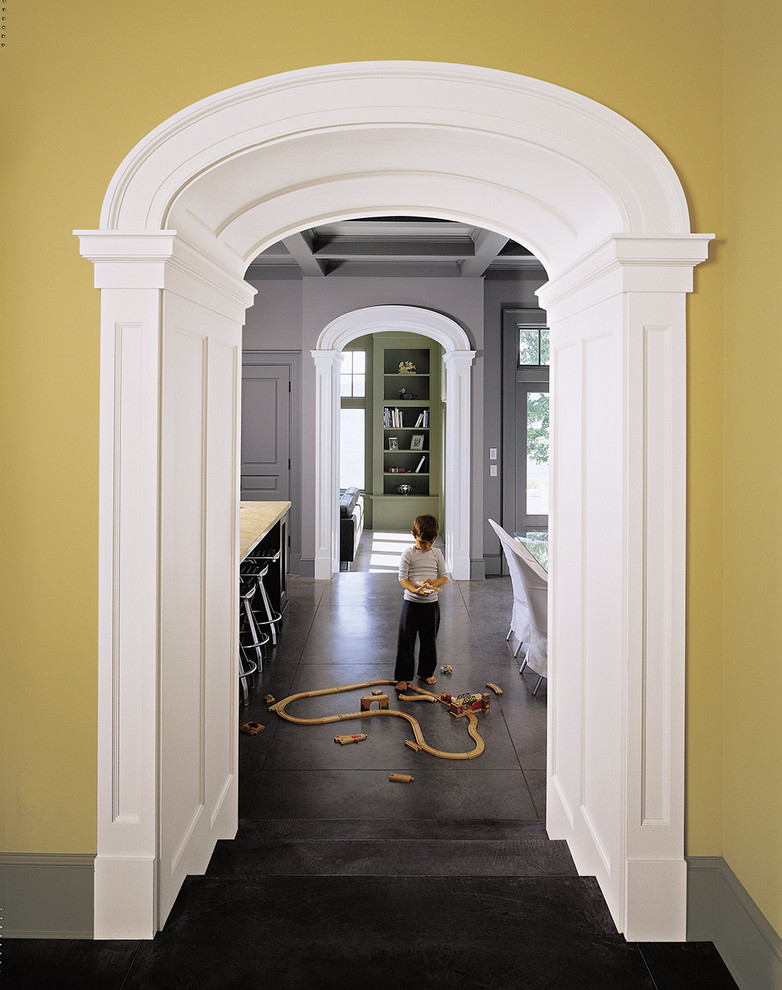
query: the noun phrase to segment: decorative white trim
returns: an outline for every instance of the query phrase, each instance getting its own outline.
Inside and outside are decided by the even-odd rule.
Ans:
[[[471,370],[476,351],[466,350],[447,350],[443,359],[446,383],[445,481],[446,529],[446,562],[455,580],[469,580],[471,575],[470,548],[470,525],[471,431],[470,424],[471,402]]]
[[[431,139],[435,130],[446,155],[455,154],[448,137],[465,134],[474,145],[482,144],[488,165],[496,141],[500,157],[515,146],[519,156],[504,163],[526,176],[523,184],[498,169],[491,179],[499,191],[504,184],[522,195],[526,214],[533,210],[535,222],[528,225],[534,251],[547,265],[584,252],[584,234],[657,231],[676,234],[689,232],[688,210],[682,187],[669,161],[651,140],[626,119],[590,99],[547,82],[493,69],[444,63],[395,61],[350,63],[297,70],[245,84],[204,99],[159,125],[132,150],[115,173],[103,203],[101,229],[159,230],[176,224],[195,198],[201,206],[221,183],[232,163],[246,170],[248,156],[272,152],[294,139],[305,156],[313,151],[304,144],[328,148],[370,125],[382,153],[387,154],[383,130],[405,137]],[[222,233],[237,217],[250,212],[246,199],[207,226]],[[371,151],[364,144],[360,158],[338,177],[351,182],[369,173],[365,158]],[[291,168],[284,182],[271,196],[307,189]],[[547,195],[551,180],[562,190],[556,206]],[[458,155],[461,174],[470,179],[468,155]],[[547,249],[546,233],[560,242]],[[417,166],[432,156],[414,156]],[[284,231],[268,230],[277,240]],[[376,192],[377,207],[385,206]],[[305,223],[314,220],[299,213]]]
[[[684,376],[644,356],[644,328],[668,326],[679,350],[684,340],[684,294],[692,288],[691,270],[705,255],[705,236],[690,234],[686,200],[679,179],[660,149],[633,124],[587,98],[541,81],[489,69],[423,62],[379,62],[328,66],[290,72],[217,93],[169,119],[144,138],[119,167],[105,196],[100,231],[80,233],[83,250],[96,264],[96,286],[102,288],[99,753],[99,853],[96,865],[96,935],[122,937],[154,934],[157,805],[156,784],[159,598],[159,573],[160,339],[166,316],[162,295],[169,290],[240,323],[253,291],[241,281],[245,267],[259,249],[320,220],[393,213],[466,220],[526,243],[543,262],[552,280],[539,294],[555,328],[590,308],[610,303],[623,344],[625,463],[621,518],[612,519],[624,550],[625,623],[620,694],[622,767],[617,870],[612,867],[612,907],[618,926],[635,937],[677,937],[679,916],[666,929],[661,906],[636,897],[633,861],[647,863],[640,891],[657,871],[677,905],[682,841],[684,584]],[[458,522],[450,550],[454,577],[469,577],[469,493],[453,482],[457,463],[469,479],[470,351],[451,335],[447,349],[449,420],[448,511]],[[324,425],[336,419],[335,355],[346,340],[323,336],[315,352],[319,415],[318,492],[312,538],[316,576],[330,577],[334,561],[336,453]],[[669,679],[659,686],[642,677],[646,598],[655,596],[654,615],[665,616]],[[111,793],[123,795],[128,767],[138,767],[138,794],[121,806],[139,810],[137,823],[112,817]],[[115,361],[116,328],[140,328],[141,353],[129,363]],[[117,704],[121,726],[137,714],[139,729],[121,740],[132,749],[115,765],[111,740]],[[550,787],[549,827],[568,829],[568,808],[554,809],[559,788]],[[641,744],[641,718],[646,690],[658,692]],[[141,475],[130,478],[124,456],[140,449]],[[649,499],[662,493],[669,506],[661,516],[647,512]],[[556,602],[557,538],[552,534],[552,600]],[[555,659],[549,689],[552,718],[557,718]],[[652,408],[642,398],[647,386],[666,408]],[[656,469],[664,473],[663,488],[643,484]],[[120,613],[120,644],[112,644],[116,608]],[[116,374],[122,391],[119,414],[114,401]],[[135,646],[122,637],[135,626]],[[111,790],[115,773],[124,777],[119,789]],[[649,547],[661,555],[647,566]],[[576,829],[585,827],[574,809]]]
[[[567,838],[579,870],[597,875],[618,928],[631,940],[682,940],[685,930],[684,803],[686,379],[685,294],[692,283],[692,267],[704,258],[708,237],[665,237],[608,239],[539,291],[553,333],[554,430],[559,430],[558,416],[578,399],[561,395],[563,388],[581,388],[582,430],[578,445],[580,455],[553,444],[554,523],[551,576],[552,595],[549,697],[554,723],[562,697],[568,694],[573,732],[550,735],[548,817],[551,837]],[[583,668],[578,688],[557,680],[557,657],[573,621],[560,592],[560,583],[573,584],[569,575],[559,573],[560,457],[585,456],[589,427],[586,414],[588,348],[598,340],[612,341],[612,359],[622,371],[619,392],[608,400],[621,420],[622,521],[612,537],[618,590],[600,606],[609,614],[624,610],[622,629],[610,649],[619,651],[612,661],[607,643]],[[586,781],[601,774],[583,763],[586,747],[596,728],[585,721],[589,698],[602,691],[603,662],[606,670],[622,670],[622,682],[614,707],[617,723],[611,730],[622,737],[621,821],[607,828],[591,808]],[[590,498],[589,457],[581,468],[581,519],[573,508],[567,540],[587,539],[592,523],[585,508]],[[584,549],[580,555],[579,597],[583,604],[592,564]],[[572,365],[567,386],[559,378],[561,356],[569,347]],[[576,733],[580,739],[581,764],[568,749]],[[580,647],[571,642],[570,650],[587,649],[582,634]]]
[[[443,347],[445,373],[444,394],[447,398],[444,489],[447,501],[445,528],[446,564],[455,580],[470,580],[470,498],[465,479],[470,477],[471,422],[470,371],[475,354],[463,329],[451,319],[433,311],[414,306],[376,306],[353,311],[337,318],[325,327],[318,338],[318,348],[311,352],[316,365],[316,542],[315,577],[327,578],[339,569],[337,538],[338,526],[338,467],[336,456],[339,449],[339,366],[342,360],[342,349],[352,340],[366,334],[388,331],[417,333],[433,339]]]
[[[336,542],[338,530],[339,479],[338,468],[339,436],[339,378],[343,355],[341,350],[325,347],[311,351],[316,373],[315,474],[315,538],[314,577],[318,579],[328,579],[339,570],[338,548]]]

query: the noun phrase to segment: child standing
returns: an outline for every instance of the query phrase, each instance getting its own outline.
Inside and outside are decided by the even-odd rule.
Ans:
[[[437,679],[433,676],[437,661],[436,639],[440,618],[438,589],[448,581],[443,554],[432,546],[439,532],[438,520],[432,515],[420,515],[414,520],[411,532],[416,541],[415,546],[405,550],[400,560],[399,581],[405,590],[399,625],[395,674],[397,690],[406,690],[415,670],[414,649],[417,635],[419,642],[418,675],[428,684],[434,684]]]

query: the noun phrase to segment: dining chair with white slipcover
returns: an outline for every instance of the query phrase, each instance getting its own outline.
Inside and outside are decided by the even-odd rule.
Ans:
[[[517,643],[514,653],[516,657],[523,646],[527,652],[519,670],[521,674],[527,666],[539,676],[532,694],[536,695],[542,681],[547,675],[547,633],[548,575],[523,543],[509,534],[493,520],[488,519],[501,543],[511,577],[514,599],[509,632],[506,639],[514,638]]]

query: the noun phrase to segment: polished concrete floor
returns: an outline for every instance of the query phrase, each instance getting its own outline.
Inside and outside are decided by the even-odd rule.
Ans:
[[[617,934],[594,880],[578,876],[565,843],[548,841],[545,831],[546,681],[533,698],[534,674],[521,676],[504,640],[512,597],[508,578],[451,583],[441,596],[440,663],[453,665],[453,675],[438,676],[438,687],[454,692],[484,690],[488,680],[502,687],[488,714],[478,716],[487,751],[475,760],[439,760],[403,745],[413,734],[404,719],[382,717],[312,726],[289,724],[266,710],[265,697],[393,677],[396,626],[401,598],[395,570],[400,536],[366,533],[354,568],[326,583],[292,577],[283,634],[240,717],[266,725],[258,735],[240,734],[240,828],[236,841],[219,843],[205,876],[188,879],[162,932],[151,942],[6,941],[0,987],[202,988],[350,988],[465,987],[522,990],[735,988],[712,944],[630,944]],[[464,720],[453,720],[439,704],[407,703],[405,709],[419,719],[428,742],[445,751],[466,752],[473,748]],[[307,718],[357,710],[364,689],[295,702],[289,712]],[[367,732],[368,740],[345,746],[334,744],[336,733]],[[414,775],[413,783],[389,783],[391,771]],[[404,706],[389,687],[392,706]]]

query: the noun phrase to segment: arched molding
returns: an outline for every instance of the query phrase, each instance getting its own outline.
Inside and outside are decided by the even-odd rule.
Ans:
[[[355,216],[418,215],[470,221],[529,245],[545,266],[550,280],[540,293],[552,330],[553,501],[557,520],[551,547],[552,595],[547,823],[550,836],[567,838],[580,872],[597,875],[618,928],[634,940],[682,940],[686,930],[686,866],[683,853],[684,820],[686,295],[692,289],[692,269],[707,256],[707,235],[691,234],[683,186],[663,152],[634,124],[586,97],[540,80],[473,66],[420,62],[376,62],[299,69],[212,95],[159,125],[128,154],[108,186],[98,231],[78,232],[101,292],[101,374],[98,853],[95,876],[95,932],[101,937],[151,937],[166,915],[157,898],[169,784],[161,769],[166,717],[160,703],[170,662],[160,643],[193,644],[181,654],[183,687],[198,681],[186,666],[201,655],[231,671],[233,604],[218,578],[213,593],[224,596],[226,634],[207,651],[197,609],[178,608],[182,582],[197,572],[173,552],[170,519],[180,531],[178,547],[194,546],[208,599],[213,575],[233,573],[238,538],[229,550],[237,471],[209,469],[235,451],[241,316],[252,295],[242,277],[254,253],[285,235],[321,221]],[[356,327],[327,327],[314,351],[319,427],[336,418],[339,351]],[[179,848],[203,825],[222,838],[236,830],[236,782],[233,774],[206,815],[197,801]],[[472,352],[440,325],[450,346],[445,357],[449,407],[470,408]],[[323,563],[334,560],[332,510],[321,489],[311,548]],[[464,478],[481,485],[471,467],[484,463],[463,426],[454,449]],[[234,711],[225,705],[212,738],[232,747],[220,766],[232,766],[236,750]],[[320,436],[313,469],[335,476],[334,436]],[[454,574],[468,547],[452,548]],[[199,869],[177,852],[180,873]],[[201,754],[222,754],[202,736]],[[170,468],[186,457],[189,478]],[[219,505],[220,538],[210,512]],[[449,501],[448,513],[469,511]]]
[[[339,367],[344,347],[359,336],[388,331],[416,333],[434,340],[444,348],[445,393],[448,404],[446,423],[444,488],[447,507],[445,526],[446,563],[454,578],[466,580],[470,578],[470,508],[469,485],[463,480],[470,477],[469,460],[472,416],[470,370],[475,354],[466,333],[455,321],[434,311],[412,306],[377,306],[359,309],[340,316],[327,325],[319,335],[317,348],[311,351],[316,367],[316,492],[315,509],[316,533],[315,578],[329,578],[339,567],[336,544],[337,518],[339,411]]]
[[[247,83],[204,99],[159,125],[127,155],[108,187],[101,214],[101,230],[175,230],[230,269],[241,270],[260,247],[294,229],[331,218],[388,210],[467,219],[510,235],[521,230],[551,275],[610,234],[689,233],[689,215],[681,183],[663,152],[634,124],[593,100],[542,80],[476,66],[413,62],[359,62],[305,69]],[[474,196],[474,182],[483,185],[482,196]],[[555,200],[549,194],[553,184],[561,191]],[[446,175],[454,188],[442,184]]]

